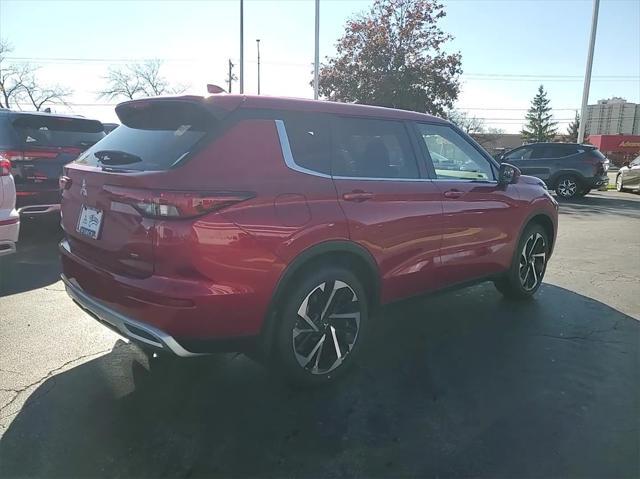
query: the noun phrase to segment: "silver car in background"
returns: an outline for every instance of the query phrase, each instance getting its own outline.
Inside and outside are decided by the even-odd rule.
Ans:
[[[620,169],[617,174],[616,179],[616,188],[619,192],[627,190],[640,189],[640,155],[631,162]]]
[[[11,174],[11,164],[9,160],[3,157],[0,152],[0,256],[15,252],[19,234],[20,218],[18,213],[15,208],[16,202],[16,191],[13,177]]]

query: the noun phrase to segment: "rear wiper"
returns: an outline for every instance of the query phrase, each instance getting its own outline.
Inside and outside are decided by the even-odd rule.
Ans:
[[[139,156],[122,151],[118,150],[101,150],[94,153],[94,154],[98,159],[98,161],[104,164],[111,165],[122,165],[140,162],[144,161]]]

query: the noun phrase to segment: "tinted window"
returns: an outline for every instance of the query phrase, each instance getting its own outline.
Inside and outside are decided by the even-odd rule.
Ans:
[[[384,178],[415,179],[419,177],[418,168],[405,127],[402,122],[370,119],[338,118],[334,123],[334,150],[332,172],[334,176],[355,177]]]
[[[300,114],[296,113],[283,114],[287,134],[293,157],[296,164],[310,170],[327,174],[330,174],[330,159],[331,155],[330,144],[330,132],[328,119],[323,115]]]
[[[503,157],[504,160],[525,160],[531,157],[533,151],[533,147],[524,147],[512,151]]]
[[[493,170],[488,160],[481,155],[474,147],[449,126],[425,124],[417,124],[418,131],[426,146],[438,179],[492,180],[494,176]]]
[[[103,126],[99,121],[41,115],[19,115],[13,120],[12,125],[23,148],[36,147],[89,147],[105,136]]]
[[[110,166],[138,170],[165,170],[175,165],[213,128],[215,121],[208,113],[188,103],[157,101],[131,106],[129,110],[117,112],[124,123],[78,158],[76,163],[98,166]]]
[[[537,145],[534,150],[532,157],[534,159],[561,158],[573,155],[583,151],[579,150],[577,146],[572,145],[554,144],[550,145]]]

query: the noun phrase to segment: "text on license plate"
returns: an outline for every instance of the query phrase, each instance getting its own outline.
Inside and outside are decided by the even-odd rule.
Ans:
[[[77,225],[77,232],[93,239],[97,239],[99,235],[101,225],[103,216],[103,211],[101,210],[83,205],[81,209]]]

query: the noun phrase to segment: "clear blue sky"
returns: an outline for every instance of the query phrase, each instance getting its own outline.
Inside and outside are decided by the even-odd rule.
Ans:
[[[107,68],[140,59],[157,58],[165,60],[163,71],[172,82],[189,85],[189,92],[204,94],[207,81],[225,86],[228,57],[237,63],[239,55],[239,0],[187,1],[56,1],[0,0],[0,36],[14,44],[13,58],[41,65],[40,75],[48,82],[64,84],[75,90],[70,102],[74,112],[108,121],[116,119],[111,106],[97,106],[96,92],[101,88]],[[487,124],[513,132],[520,130],[525,109],[540,82],[549,90],[555,116],[564,126],[580,104],[591,17],[592,0],[450,0],[444,2],[447,14],[440,26],[456,37],[448,46],[448,51],[461,51],[464,71],[462,91],[457,106],[487,120]],[[245,0],[245,93],[256,92],[256,38],[261,38],[262,94],[312,97],[310,82],[313,62],[314,0]],[[590,102],[613,96],[621,96],[640,103],[640,0],[601,0]],[[370,6],[370,0],[321,0],[321,58],[333,54],[335,41],[343,33],[346,19]]]

